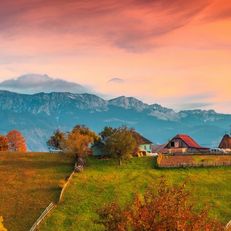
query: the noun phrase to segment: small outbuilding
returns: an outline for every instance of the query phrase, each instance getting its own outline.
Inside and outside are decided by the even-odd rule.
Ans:
[[[225,135],[224,135],[219,145],[219,148],[222,149],[231,149],[231,137],[227,134]]]
[[[209,151],[209,148],[206,148],[201,146],[192,138],[188,135],[184,134],[178,134],[170,140],[164,148],[163,153],[171,153],[175,154],[186,153],[198,153],[205,152]]]
[[[146,138],[142,136],[139,134],[140,141],[139,150],[141,152],[145,155],[147,155],[151,153],[152,153],[152,142]]]
[[[105,156],[104,149],[105,144],[104,143],[103,141],[100,141],[96,142],[96,143],[92,145],[91,149],[92,151],[92,155],[98,157],[100,157]]]

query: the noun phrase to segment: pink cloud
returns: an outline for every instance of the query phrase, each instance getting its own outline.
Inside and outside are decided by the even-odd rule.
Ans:
[[[74,0],[18,0],[16,1],[0,1],[0,80],[30,72],[45,73],[54,76],[61,77],[84,84],[89,84],[99,92],[112,95],[134,95],[150,102],[156,101],[165,104],[174,104],[192,95],[201,95],[205,92],[214,92],[205,102],[214,103],[215,107],[225,111],[229,110],[226,102],[231,102],[229,87],[231,83],[230,59],[231,39],[231,23],[230,16],[231,2],[227,0],[197,0],[193,1],[179,0],[103,0],[99,1],[87,0],[78,1]],[[122,76],[126,81],[122,84],[108,86],[107,81],[113,76]],[[197,103],[204,98],[193,100],[189,103]]]
[[[26,0],[20,0],[15,2],[6,2],[0,3],[0,17],[2,34],[6,33],[9,36],[14,36],[20,34],[26,34],[31,33],[42,36],[45,34],[55,34],[62,37],[63,34],[72,34],[74,39],[75,36],[80,37],[82,36],[91,37],[110,43],[114,46],[131,51],[145,51],[151,47],[159,45],[158,38],[168,33],[185,26],[212,4],[209,0],[197,0],[193,1],[177,0],[173,1],[167,0],[152,1],[134,0],[117,1],[113,0],[92,1],[86,0],[85,1],[61,0],[56,1],[52,0],[38,0],[33,2]],[[212,15],[208,11],[207,14],[212,17],[214,13],[219,14],[219,11],[213,12],[211,9]],[[222,17],[222,10],[219,16]],[[223,15],[226,17],[227,13]]]

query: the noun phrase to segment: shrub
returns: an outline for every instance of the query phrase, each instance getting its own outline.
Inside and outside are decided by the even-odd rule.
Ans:
[[[159,185],[157,194],[154,194],[150,189],[143,195],[145,196],[136,195],[135,200],[124,209],[122,209],[117,203],[113,203],[105,207],[99,211],[100,221],[99,223],[103,224],[106,230],[115,231],[124,231],[128,230],[135,231],[159,231],[172,230],[181,231],[186,230],[190,231],[197,230],[223,230],[224,227],[217,221],[208,217],[208,208],[205,208],[199,212],[195,212],[194,205],[190,203],[190,194],[185,189],[185,185],[169,187],[163,179]]]

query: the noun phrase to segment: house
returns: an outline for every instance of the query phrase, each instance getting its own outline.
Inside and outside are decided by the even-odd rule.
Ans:
[[[172,154],[191,153],[195,153],[208,152],[210,148],[206,148],[201,146],[192,138],[188,135],[184,134],[178,134],[170,140],[164,148],[163,151],[163,153]]]
[[[231,135],[230,137],[227,133],[226,135],[224,135],[219,145],[219,148],[222,149],[231,149]]]
[[[147,155],[151,155],[152,151],[152,142],[139,134],[139,133],[134,132],[134,135],[139,142],[140,146],[139,144],[138,150],[136,154],[137,154],[137,156]],[[104,153],[104,148],[105,142],[103,139],[92,145],[91,149],[92,151],[92,155],[98,157],[106,156],[108,154]]]
[[[100,157],[105,156],[104,151],[104,145],[105,145],[103,141],[101,141],[101,140],[97,142],[91,146],[92,154],[92,155],[96,157]]]
[[[143,155],[150,155],[152,152],[152,147],[153,143],[149,140],[142,136],[143,135],[138,134],[140,143],[139,145],[139,149],[138,153],[139,152]]]

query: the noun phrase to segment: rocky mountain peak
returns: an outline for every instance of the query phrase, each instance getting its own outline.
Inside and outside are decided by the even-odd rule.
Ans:
[[[144,103],[141,101],[133,97],[129,97],[122,96],[109,100],[109,105],[111,105],[124,108],[127,109],[133,109],[137,111],[142,111],[147,108],[148,108],[149,105]]]

